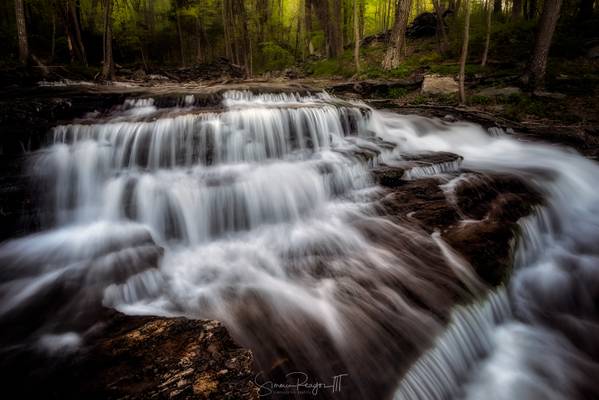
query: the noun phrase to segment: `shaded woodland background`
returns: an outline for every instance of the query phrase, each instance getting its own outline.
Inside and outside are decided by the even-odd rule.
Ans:
[[[346,78],[363,79],[386,78],[406,78],[418,72],[457,74],[463,79],[495,68],[521,77],[524,83],[536,88],[544,88],[546,69],[550,81],[565,75],[574,75],[583,80],[579,87],[594,86],[598,79],[595,60],[599,57],[599,22],[596,0],[230,0],[9,0],[0,3],[0,39],[4,45],[0,50],[0,65],[5,71],[23,64],[42,69],[64,66],[88,79],[111,79],[120,71],[160,72],[161,68],[228,63],[241,70],[243,77],[269,76]]]

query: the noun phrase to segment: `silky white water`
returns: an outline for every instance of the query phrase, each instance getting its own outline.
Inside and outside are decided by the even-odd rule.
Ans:
[[[31,166],[45,192],[44,201],[52,211],[48,230],[1,245],[0,322],[44,310],[44,298],[58,298],[61,304],[52,315],[44,315],[28,341],[50,352],[85,344],[87,324],[84,328],[72,320],[90,315],[101,303],[127,313],[217,319],[223,321],[237,340],[254,351],[258,366],[267,373],[283,358],[285,371],[308,371],[322,381],[339,374],[349,374],[346,389],[334,396],[353,398],[447,399],[452,398],[582,398],[598,391],[593,377],[598,371],[599,346],[595,345],[599,280],[599,169],[597,164],[569,151],[545,145],[520,142],[506,135],[489,134],[478,126],[375,111],[360,103],[347,103],[325,94],[311,96],[226,92],[221,111],[203,112],[188,95],[174,108],[159,108],[153,99],[131,99],[109,114],[54,128],[51,145],[36,154]],[[375,204],[385,192],[372,181],[369,169],[382,162],[392,165],[406,153],[447,151],[463,156],[463,161],[407,170],[403,179],[419,179],[430,175],[451,174],[444,188],[450,201],[452,185],[459,185],[461,168],[484,172],[504,172],[520,176],[545,195],[545,206],[523,221],[513,276],[506,287],[489,296],[471,268],[436,234],[431,235],[414,226],[378,216]],[[453,299],[468,293],[479,298],[473,305],[452,309]],[[440,316],[452,311],[447,327]]]

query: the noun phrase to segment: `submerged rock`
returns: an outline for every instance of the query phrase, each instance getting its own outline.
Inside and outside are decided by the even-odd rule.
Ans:
[[[412,223],[431,233],[439,230],[442,238],[466,260],[486,283],[495,286],[505,281],[511,271],[513,244],[519,232],[518,219],[531,214],[533,207],[542,203],[542,196],[520,177],[506,174],[482,174],[474,172],[468,172],[452,186],[447,184],[445,180],[435,177],[406,180],[403,168],[384,167],[374,171],[374,175],[378,183],[388,188],[389,193],[378,202],[378,214],[398,219],[405,223]]]
[[[383,186],[390,187],[394,187],[402,185],[404,181],[443,174],[456,172],[460,167],[463,158],[457,154],[446,152],[426,152],[428,153],[410,154],[404,154],[390,165],[383,165],[372,170],[376,182]]]

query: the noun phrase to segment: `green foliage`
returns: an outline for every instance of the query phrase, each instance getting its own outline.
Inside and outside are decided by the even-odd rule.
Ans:
[[[343,65],[335,59],[323,59],[312,63],[305,69],[308,73],[316,77],[339,76],[351,76],[351,72],[345,70]]]
[[[415,105],[421,105],[426,104],[429,102],[429,98],[427,96],[420,94],[418,94],[412,101],[411,103]]]
[[[469,104],[476,105],[488,105],[492,103],[492,99],[486,96],[478,95],[472,95],[467,99]]]
[[[531,97],[524,94],[513,94],[504,99],[505,103],[505,112],[507,116],[516,120],[522,120],[528,115],[539,117],[546,117],[554,111],[557,104],[543,99]]]
[[[454,76],[459,74],[459,64],[434,64],[430,66],[430,72],[435,73],[441,75],[450,76]],[[465,71],[467,76],[473,76],[483,72],[485,68],[479,64],[466,64]]]
[[[176,65],[215,61],[221,57],[235,58],[225,40],[226,29],[223,12],[223,0],[114,0],[113,27],[115,62],[129,66]],[[244,0],[242,14],[248,42],[241,47],[250,54],[254,74],[301,65],[307,74],[317,77],[353,77],[356,73],[353,58],[353,1],[330,2],[343,8],[342,33],[346,51],[335,60],[325,59],[327,21],[319,20],[315,7],[312,13],[310,39],[315,54],[308,58],[304,14],[304,2],[300,0],[271,1],[259,0]],[[477,1],[472,4],[469,62],[465,71],[469,77],[478,74],[501,76],[520,74],[531,51],[537,19],[511,21],[509,7],[501,18],[493,18],[489,66],[483,68],[478,65],[484,46],[486,31],[484,2]],[[463,12],[447,18],[449,42],[449,50],[442,55],[438,53],[436,37],[407,39],[407,56],[397,68],[387,71],[380,67],[388,43],[376,39],[360,49],[360,79],[386,79],[405,78],[428,72],[448,76],[456,76],[459,68],[457,62],[462,42]],[[568,7],[563,10],[550,55],[563,58],[550,60],[547,77],[550,88],[567,93],[590,95],[599,82],[597,63],[588,63],[577,59],[570,62],[563,57],[580,57],[588,48],[585,44],[596,36],[597,17],[582,21],[575,19],[577,7]],[[71,63],[63,17],[56,12],[66,0],[26,0],[28,35],[31,51],[43,61],[54,64]],[[102,58],[103,11],[102,1],[78,0],[76,4],[89,65],[99,66]],[[385,0],[363,0],[363,36],[379,34],[392,27],[395,3]],[[0,61],[15,61],[17,51],[13,1],[0,2],[0,40],[4,44],[0,51]],[[432,1],[413,2],[410,17],[415,18],[419,13],[433,11]]]
[[[261,45],[261,50],[263,57],[264,61],[261,67],[262,71],[275,71],[282,70],[289,66],[294,64],[295,61],[293,55],[287,50],[283,48],[277,44],[273,42],[266,42]]]
[[[391,98],[398,98],[406,96],[409,92],[406,88],[398,87],[393,87],[388,90],[388,97]]]

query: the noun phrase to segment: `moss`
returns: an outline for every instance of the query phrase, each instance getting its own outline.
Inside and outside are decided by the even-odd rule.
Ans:
[[[393,88],[389,88],[388,93],[389,94],[387,94],[389,98],[398,98],[406,96],[408,94],[408,90],[406,88],[398,87],[391,87]]]
[[[416,105],[422,105],[428,103],[429,99],[427,96],[420,94],[419,94],[412,100],[411,104]]]
[[[430,72],[435,73],[440,75],[451,76],[457,75],[459,72],[459,64],[435,64],[430,66]],[[479,64],[466,64],[465,71],[467,76],[473,76],[477,74],[481,73],[486,69]]]
[[[486,96],[478,95],[473,95],[468,98],[468,103],[474,105],[488,105],[492,103],[492,99]]]
[[[505,114],[510,118],[518,120],[524,119],[528,116],[533,116],[543,118],[554,116],[564,109],[563,101],[552,99],[533,97],[523,94],[514,94],[507,97],[498,98],[498,101],[505,103]]]
[[[405,78],[412,75],[415,71],[416,67],[407,63],[402,63],[396,68],[389,71],[388,74],[390,77],[399,78]]]

